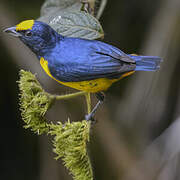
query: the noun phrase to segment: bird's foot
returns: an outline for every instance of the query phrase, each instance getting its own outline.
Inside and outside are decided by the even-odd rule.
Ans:
[[[92,122],[90,123],[92,124],[96,124],[97,122],[97,120],[95,119],[93,114],[91,113],[86,115],[85,116],[85,120]]]
[[[90,114],[85,115],[85,120],[90,121],[94,121],[94,116],[93,118],[94,114],[90,113]]]

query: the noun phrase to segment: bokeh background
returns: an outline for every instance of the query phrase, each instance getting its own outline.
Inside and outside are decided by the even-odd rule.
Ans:
[[[106,102],[98,112],[96,117],[98,121],[93,128],[91,132],[91,141],[88,146],[94,171],[95,179],[100,180],[153,180],[176,180],[180,179],[180,83],[180,0],[109,0],[100,21],[105,32],[105,37],[104,41],[116,46],[125,52],[147,55],[155,55],[163,57],[164,61],[161,65],[161,69],[157,72],[139,72],[113,85],[106,94]],[[56,94],[60,94],[72,92],[72,90],[59,85],[44,74],[35,55],[18,40],[3,33],[2,30],[7,27],[14,25],[23,20],[28,19],[37,19],[40,14],[40,8],[45,0],[33,0],[29,1],[19,0],[0,0],[0,59],[1,63],[0,78],[0,145],[0,179],[12,180],[61,180],[70,180],[72,179],[67,170],[63,166],[61,161],[54,160],[55,155],[52,151],[51,139],[46,136],[37,136],[28,130],[23,129],[23,123],[20,116],[17,83],[19,70],[24,69],[36,73],[39,80],[46,91]],[[68,101],[63,101],[59,102],[49,111],[47,115],[50,120],[59,120],[63,122],[69,118],[73,121],[82,120],[86,111],[84,98],[78,98]]]

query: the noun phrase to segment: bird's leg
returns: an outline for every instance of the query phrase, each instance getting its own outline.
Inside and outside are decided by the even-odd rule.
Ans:
[[[97,94],[96,92],[96,96],[99,101],[98,102],[90,113],[88,111],[88,115],[85,116],[85,119],[88,120],[95,120],[93,118],[96,112],[99,107],[104,101],[105,96],[102,92],[98,92]]]
[[[74,93],[70,94],[64,95],[55,96],[55,99],[58,100],[62,100],[69,99],[79,96],[86,95],[87,93],[88,92],[81,91],[79,92]]]

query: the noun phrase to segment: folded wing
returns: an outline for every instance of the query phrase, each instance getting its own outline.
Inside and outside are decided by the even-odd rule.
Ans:
[[[92,41],[88,47],[87,52],[88,50],[88,56],[78,56],[79,60],[80,61],[69,61],[66,63],[62,63],[59,61],[49,67],[51,73],[54,77],[60,81],[67,82],[75,82],[95,79],[102,78],[116,79],[121,77],[124,73],[129,72],[134,70],[136,66],[134,60],[130,58],[131,57],[127,55],[118,49],[110,45],[103,43],[99,41]]]

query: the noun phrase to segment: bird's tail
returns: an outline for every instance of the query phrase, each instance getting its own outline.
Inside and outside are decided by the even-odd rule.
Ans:
[[[134,59],[136,62],[136,67],[135,71],[155,71],[159,69],[160,67],[160,63],[162,62],[162,58],[161,58],[157,56],[142,56],[130,55],[132,59]]]

